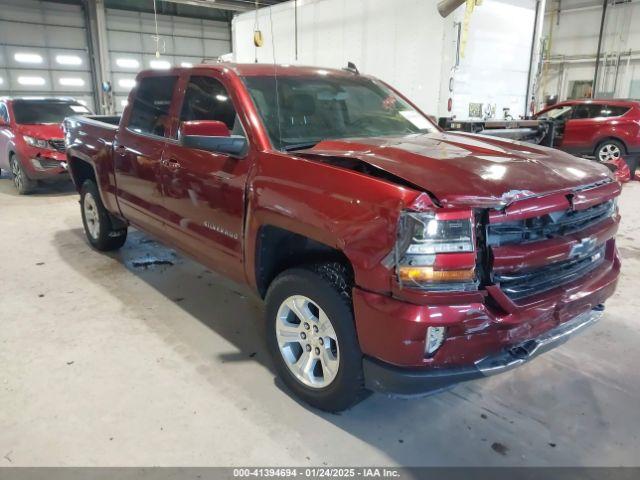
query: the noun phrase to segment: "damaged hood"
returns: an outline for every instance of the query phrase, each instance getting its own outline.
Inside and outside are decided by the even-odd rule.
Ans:
[[[506,140],[482,135],[438,132],[395,137],[330,140],[319,143],[314,148],[298,152],[304,156],[309,155],[355,159],[387,172],[429,192],[444,206],[503,206],[516,199],[571,189],[575,187],[591,184],[611,177],[610,170],[594,161],[580,159],[560,151],[536,145]]]

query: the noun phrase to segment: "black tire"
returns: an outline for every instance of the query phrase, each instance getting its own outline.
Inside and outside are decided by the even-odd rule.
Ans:
[[[279,275],[270,285],[266,298],[266,323],[268,348],[274,360],[275,366],[280,377],[290,390],[305,402],[314,407],[329,412],[338,412],[346,409],[363,399],[366,395],[362,366],[362,355],[356,334],[351,297],[351,282],[345,266],[339,263],[325,263],[306,267],[289,269]],[[308,298],[326,314],[336,334],[339,354],[337,374],[327,386],[320,388],[308,386],[296,377],[287,365],[279,346],[276,334],[276,322],[281,305],[292,295],[300,295]]]
[[[80,202],[81,212],[85,233],[90,244],[94,248],[100,251],[109,251],[116,250],[122,247],[126,241],[127,235],[127,229],[115,229],[112,224],[110,216],[103,204],[97,186],[93,180],[87,180],[82,184]]]
[[[627,153],[625,145],[621,141],[614,139],[607,139],[598,144],[598,145],[594,151],[594,155],[597,161],[602,162],[616,158],[623,157]],[[612,156],[615,151],[620,152],[616,155]],[[607,152],[611,152],[611,154],[607,154]]]
[[[13,180],[15,186],[19,195],[26,195],[31,193],[37,188],[37,182],[29,178],[26,173],[19,158],[14,153],[9,157],[9,162]]]

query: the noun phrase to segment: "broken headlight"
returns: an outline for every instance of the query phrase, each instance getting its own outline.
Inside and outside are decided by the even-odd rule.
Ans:
[[[395,256],[396,260],[396,271],[398,280],[403,287],[415,288],[425,290],[460,290],[464,291],[477,289],[475,266],[476,260],[472,210],[445,212],[403,212],[400,218]]]

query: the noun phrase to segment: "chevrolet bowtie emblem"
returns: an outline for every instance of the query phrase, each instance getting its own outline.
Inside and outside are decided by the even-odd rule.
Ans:
[[[570,253],[570,257],[579,256],[577,257],[583,256],[593,250],[596,245],[597,240],[596,237],[589,237],[581,239],[579,243],[572,245]]]

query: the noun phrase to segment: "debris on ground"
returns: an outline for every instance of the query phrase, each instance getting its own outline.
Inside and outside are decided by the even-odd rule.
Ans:
[[[503,444],[499,442],[493,442],[491,446],[492,450],[502,455],[506,455],[508,451],[508,447],[507,447]]]

